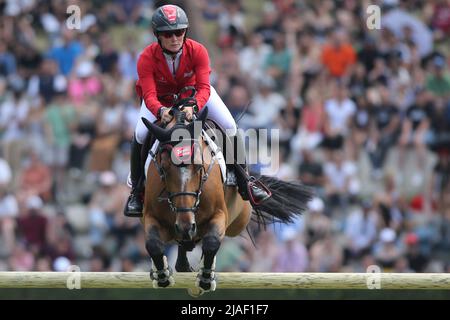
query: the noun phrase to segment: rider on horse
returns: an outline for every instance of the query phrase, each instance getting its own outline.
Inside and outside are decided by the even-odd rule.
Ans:
[[[174,5],[164,5],[156,10],[152,18],[152,29],[159,42],[151,44],[144,49],[139,58],[137,68],[139,79],[136,85],[136,90],[142,101],[139,118],[143,117],[152,122],[159,120],[167,124],[172,118],[170,108],[174,101],[167,98],[179,93],[181,89],[187,86],[194,86],[197,92],[195,98],[198,104],[194,107],[185,107],[186,119],[192,120],[193,114],[206,105],[208,106],[210,118],[218,123],[239,145],[239,150],[245,150],[242,146],[242,139],[237,138],[237,125],[228,109],[211,85],[209,79],[210,69],[208,52],[203,45],[186,37],[189,24],[186,13],[179,7]],[[144,164],[141,157],[141,148],[148,134],[148,129],[140,119],[137,124],[134,137],[131,144],[131,172],[130,177],[132,189],[124,211],[125,216],[141,216],[143,209],[142,191],[143,187]],[[255,179],[247,174],[247,168],[245,163],[239,163],[234,159],[239,192],[244,200],[250,200],[253,205],[258,205],[270,197],[270,193],[266,191],[261,183],[254,183]]]

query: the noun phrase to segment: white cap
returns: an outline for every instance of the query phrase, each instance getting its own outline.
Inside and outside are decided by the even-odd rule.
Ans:
[[[36,195],[34,195],[27,198],[26,203],[26,207],[29,209],[40,209],[43,207],[43,203],[42,199],[38,196]]]
[[[292,227],[284,227],[281,234],[281,239],[284,241],[288,241],[293,240],[295,239],[297,235],[297,231]]]
[[[102,172],[99,178],[100,184],[106,186],[110,186],[114,185],[117,181],[116,175],[111,171],[104,171],[106,172]]]
[[[393,229],[389,228],[384,228],[380,233],[380,239],[381,241],[386,243],[389,242],[393,242],[396,238],[396,233]]]
[[[76,72],[78,77],[87,77],[91,75],[94,71],[94,66],[92,62],[87,60],[83,61],[78,65],[77,70]]]
[[[68,271],[69,267],[70,267],[71,263],[69,259],[63,256],[59,256],[61,257],[56,258],[53,264],[53,269],[56,271],[60,272],[64,272]]]
[[[324,210],[324,203],[322,199],[318,197],[315,197],[309,201],[308,204],[308,209],[311,211],[319,212]]]
[[[55,76],[53,86],[55,91],[58,92],[64,92],[67,88],[67,80],[64,75],[60,75],[62,74]]]

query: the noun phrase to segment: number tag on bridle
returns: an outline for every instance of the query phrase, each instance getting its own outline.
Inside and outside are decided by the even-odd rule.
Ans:
[[[175,165],[184,165],[191,164],[192,162],[193,157],[194,153],[194,144],[188,144],[190,145],[174,146],[171,151],[172,161]]]

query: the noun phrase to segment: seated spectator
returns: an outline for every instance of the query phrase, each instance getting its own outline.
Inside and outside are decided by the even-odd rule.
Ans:
[[[344,148],[344,138],[348,134],[352,117],[356,111],[356,105],[348,96],[348,90],[341,81],[335,86],[333,97],[325,102],[325,111],[326,117],[324,129],[325,133],[325,136],[322,142],[323,148],[334,150]]]
[[[267,57],[265,65],[266,74],[273,78],[275,81],[277,90],[281,90],[285,87],[288,73],[290,69],[292,59],[292,55],[286,46],[285,34],[277,34],[274,39],[273,50]]]
[[[12,174],[14,178],[16,178],[21,165],[22,157],[26,147],[26,135],[27,121],[30,111],[30,104],[21,90],[21,88],[15,88],[11,96],[5,95],[4,98],[0,98],[0,129],[2,153],[8,163],[11,170],[10,174]]]
[[[399,158],[399,166],[403,165],[405,161],[405,151],[408,146],[412,145],[417,153],[417,161],[418,167],[421,172],[425,171],[426,159],[426,140],[430,125],[431,118],[434,111],[434,105],[433,105],[428,92],[422,90],[417,95],[416,102],[406,110],[406,117],[402,123],[401,132],[399,140],[400,151]]]
[[[426,83],[426,88],[436,95],[442,97],[446,98],[450,97],[450,74],[446,70],[446,63],[444,58],[440,56],[436,56],[432,61],[432,73],[427,76]]]
[[[314,244],[310,249],[310,272],[337,272],[341,269],[343,262],[343,249],[341,245],[336,241],[331,233],[328,233],[324,238],[314,243]]]
[[[374,256],[377,262],[383,269],[383,271],[388,272],[393,269],[398,259],[402,256],[402,252],[396,242],[397,240],[397,234],[393,229],[389,228],[383,228],[379,234],[379,241],[375,245],[373,251]]]
[[[308,253],[303,243],[301,242],[300,237],[296,230],[292,228],[285,228],[282,237],[283,242],[281,247],[278,251],[278,254],[275,256],[274,263],[272,270],[274,272],[303,272],[307,271],[309,263]]]
[[[346,251],[351,259],[359,258],[366,254],[370,253],[371,248],[376,239],[377,234],[378,216],[373,207],[372,202],[368,200],[361,201],[361,209],[357,208],[354,208],[346,219],[345,226],[345,234],[347,238]]]
[[[306,185],[314,187],[317,189],[322,188],[325,186],[326,177],[325,177],[322,163],[314,159],[312,151],[306,149],[302,151],[302,160],[299,166],[299,177],[300,181]]]
[[[105,98],[105,105],[98,116],[96,124],[96,133],[92,142],[91,151],[90,164],[89,166],[91,171],[96,172],[111,170],[115,153],[121,137],[120,133],[123,125],[124,106],[117,95],[111,95]]]
[[[350,197],[355,196],[359,190],[359,181],[356,174],[357,170],[356,164],[354,162],[344,159],[344,155],[342,151],[336,151],[333,155],[331,161],[327,161],[324,166],[325,177],[326,177],[325,189],[329,199],[329,203],[332,208],[337,206],[342,207],[347,205]]]
[[[69,82],[68,93],[71,100],[74,104],[79,105],[85,103],[89,99],[96,96],[101,92],[102,86],[100,78],[96,75],[94,66],[91,60],[85,60],[79,62],[75,68],[75,74],[70,78]]]
[[[306,149],[311,150],[315,149],[322,141],[325,124],[325,113],[322,100],[317,90],[313,89],[308,91],[306,102],[301,111],[301,119],[295,135],[291,139],[291,147],[294,154]]]
[[[389,149],[397,142],[400,131],[400,120],[399,111],[390,99],[389,92],[386,87],[380,86],[378,91],[379,95],[379,99],[372,99],[372,114],[374,123],[368,140],[365,145],[365,149],[367,152],[371,161],[375,178],[381,178],[381,171],[384,165]]]
[[[29,249],[35,254],[39,254],[46,248],[47,242],[47,229],[48,219],[42,214],[43,203],[40,197],[36,196],[29,196],[26,201],[26,207],[19,215],[17,220],[18,232],[21,237]]]
[[[259,34],[253,34],[250,40],[250,44],[242,49],[239,55],[239,63],[240,69],[244,76],[248,78],[250,82],[251,81],[256,81],[265,78],[263,71],[266,60],[271,51],[271,47],[263,42],[263,37]]]
[[[100,42],[100,52],[96,57],[94,61],[99,67],[100,72],[103,74],[107,73],[111,73],[118,68],[118,58],[119,60],[118,54],[112,45],[112,41],[111,37],[107,34],[103,34],[100,39],[99,44]]]
[[[100,174],[99,179],[99,184],[100,188],[95,191],[91,200],[89,206],[91,210],[99,210],[105,215],[108,226],[111,230],[115,223],[116,217],[122,215],[123,207],[127,196],[125,190],[123,190],[124,186],[117,184],[116,176],[113,172],[109,171],[105,171]]]
[[[384,178],[384,183],[383,190],[375,195],[374,200],[374,205],[380,214],[380,227],[389,227],[397,231],[400,227],[403,220],[402,212],[400,210],[401,205],[402,207],[403,199],[396,183],[394,174],[387,174]]]
[[[254,97],[248,109],[248,113],[243,116],[241,122],[243,129],[252,128],[256,129],[261,128],[265,128],[269,130],[275,127],[277,117],[280,111],[286,107],[286,101],[282,95],[275,91],[275,82],[270,78],[266,78],[258,82],[258,92]]]
[[[77,58],[82,54],[84,49],[79,41],[75,39],[76,32],[63,27],[62,39],[61,43],[52,48],[48,53],[49,58],[56,61],[59,67],[59,70],[63,75],[68,76],[71,72]]]
[[[7,191],[7,184],[3,183],[6,180],[1,181],[2,179],[2,166],[2,159],[0,159],[0,231],[1,229],[0,236],[4,242],[6,252],[10,253],[14,246],[15,238],[16,218],[18,214],[18,204],[15,196]]]
[[[419,240],[418,236],[414,233],[408,233],[405,238],[406,252],[406,258],[409,265],[414,272],[424,272],[426,269],[430,259],[420,251]]]
[[[10,269],[16,271],[23,271],[21,272],[29,271],[33,271],[35,261],[33,253],[29,251],[25,244],[19,242],[15,244],[15,245],[12,253],[8,260],[9,266]],[[45,270],[48,271],[50,270]]]
[[[52,174],[49,167],[41,161],[39,157],[34,151],[30,151],[27,161],[28,161],[28,165],[23,170],[20,178],[19,187],[22,194],[27,195],[36,195],[42,198],[46,202],[52,199]]]
[[[352,66],[356,60],[356,54],[354,50],[351,45],[347,41],[347,36],[343,30],[337,30],[333,32],[329,42],[325,44],[322,50],[322,61],[327,71],[332,77],[348,79],[350,74],[352,70]]]
[[[16,59],[14,55],[8,50],[8,46],[7,45],[4,41],[0,41],[0,76],[9,76],[10,74],[14,74],[16,71]]]
[[[258,236],[256,240],[258,244],[256,249],[250,251],[250,259],[249,272],[267,272],[271,270],[276,260],[278,249],[277,243],[273,233],[271,230],[266,230],[261,232]]]

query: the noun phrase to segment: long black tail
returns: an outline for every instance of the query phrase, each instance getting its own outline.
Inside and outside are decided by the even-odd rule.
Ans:
[[[265,226],[270,223],[278,222],[285,223],[291,223],[296,216],[302,215],[307,208],[307,204],[313,195],[312,189],[304,185],[300,182],[294,181],[290,182],[278,180],[277,178],[262,175],[258,179],[267,186],[272,191],[272,196],[256,208],[253,208],[253,212],[256,217],[251,217],[260,225]]]

